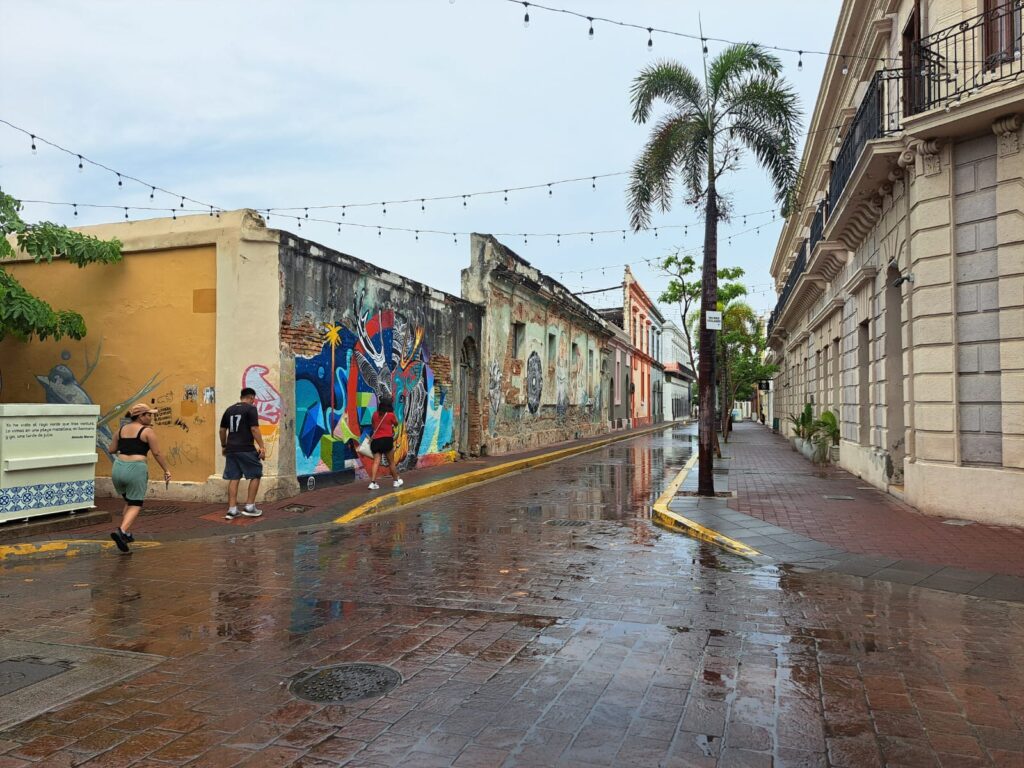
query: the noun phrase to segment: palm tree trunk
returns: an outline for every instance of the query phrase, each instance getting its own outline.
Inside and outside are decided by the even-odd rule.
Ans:
[[[698,496],[714,496],[713,455],[715,436],[715,413],[714,392],[715,332],[707,328],[707,313],[717,309],[717,231],[718,211],[713,160],[709,165],[705,228],[704,251],[701,281],[702,285],[699,339],[699,371],[698,375],[699,423],[698,446]]]

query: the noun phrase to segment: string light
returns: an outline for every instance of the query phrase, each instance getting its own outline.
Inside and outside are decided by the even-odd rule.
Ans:
[[[507,206],[508,202],[508,190],[505,190],[504,193],[504,202]]]
[[[649,27],[647,29],[649,35],[647,43],[647,47],[649,52],[653,49],[653,28]]]
[[[176,220],[176,213],[175,209],[172,208],[171,210],[172,216],[172,220]]]
[[[842,58],[842,69],[841,71],[843,76],[846,76],[848,73],[848,66],[845,54]]]
[[[798,53],[798,63],[797,67],[798,71],[802,71],[803,67],[803,62],[802,60],[803,52],[801,49]]]
[[[126,221],[129,219],[129,215],[128,211],[129,211],[128,207],[124,207],[124,217]]]
[[[149,197],[152,201],[154,199],[155,191],[155,187],[151,187],[151,191]]]
[[[587,17],[589,24],[588,39],[593,40],[594,38],[594,34],[593,17]]]
[[[552,186],[550,183],[547,185],[548,189],[548,194],[550,198],[553,195]]]
[[[212,205],[211,204],[209,213],[210,217],[213,217],[214,215],[214,209]]]
[[[308,209],[307,207],[305,210],[304,208],[305,214],[305,218],[307,219],[309,218]]]
[[[183,209],[184,208],[185,198],[183,195],[181,198],[180,206],[179,207]]]
[[[382,215],[386,215],[387,213],[386,202],[382,202],[381,204],[382,208]]]
[[[524,15],[523,24],[524,28],[529,28],[530,23],[529,8],[529,2],[522,2],[522,4],[526,10]]]
[[[37,147],[35,141],[35,136],[30,134],[31,140],[31,151],[33,154],[37,154]]]
[[[343,205],[341,209],[342,217],[344,218],[346,215],[346,207],[344,206]]]
[[[693,40],[699,40],[702,44],[704,55],[708,54],[707,42],[712,41],[726,45],[751,44],[750,40],[737,40],[678,31],[615,19],[593,15],[582,12],[530,2],[522,2],[523,6],[531,6],[534,10],[538,9],[552,13],[560,14],[588,21],[592,26],[594,21],[629,29],[646,30],[650,34],[655,31],[661,34]],[[837,57],[843,54],[820,50],[799,50],[788,47],[759,42],[758,46],[764,49],[782,52],[819,55],[829,57]],[[899,57],[871,56],[847,54],[852,58],[884,63],[899,61]],[[505,2],[520,3],[522,0],[504,0]]]
[[[81,172],[84,170],[83,159],[81,155],[78,155],[78,171]]]
[[[117,173],[117,183],[118,187],[123,187],[123,181],[120,173]]]
[[[76,218],[78,215],[78,213],[77,204],[72,204],[73,206],[73,213]]]

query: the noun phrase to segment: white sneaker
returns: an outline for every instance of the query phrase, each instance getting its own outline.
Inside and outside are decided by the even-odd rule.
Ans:
[[[262,515],[263,511],[259,509],[254,506],[252,509],[246,508],[241,509],[240,511],[243,516],[250,517],[258,517]]]
[[[404,484],[404,480],[400,478],[393,482],[393,486],[397,488],[402,486]]]
[[[371,482],[368,487],[371,490],[377,490],[380,488],[379,484],[375,482]]]

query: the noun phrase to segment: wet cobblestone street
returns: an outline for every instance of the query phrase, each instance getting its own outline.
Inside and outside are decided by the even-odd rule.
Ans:
[[[758,564],[651,525],[650,505],[690,456],[689,436],[678,427],[353,524],[174,542],[124,558],[110,554],[8,567],[2,571],[3,639],[96,647],[161,656],[150,670],[82,697],[0,733],[0,767],[259,766],[722,766],[1024,766],[1024,606],[838,574]],[[383,697],[342,705],[320,705],[297,699],[287,689],[292,677],[312,667],[355,661],[390,664],[405,680]]]

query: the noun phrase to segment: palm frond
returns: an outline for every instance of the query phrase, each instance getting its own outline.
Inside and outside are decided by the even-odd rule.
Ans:
[[[757,44],[740,43],[732,45],[723,50],[710,64],[707,77],[707,90],[716,101],[731,85],[752,75],[766,75],[774,78],[780,75],[782,67],[780,59]]]
[[[657,204],[662,211],[670,211],[674,181],[678,173],[691,195],[703,188],[703,171],[706,167],[707,154],[710,143],[710,135],[704,122],[687,115],[673,114],[659,122],[643,151],[634,163],[628,194],[628,205],[634,230],[644,229],[649,225],[652,207]]]
[[[693,73],[682,64],[665,60],[644,68],[634,80],[631,90],[631,99],[633,106],[632,120],[637,123],[642,124],[648,121],[654,103],[659,100],[664,101],[682,113],[700,112],[704,109],[705,99],[703,86]]]

